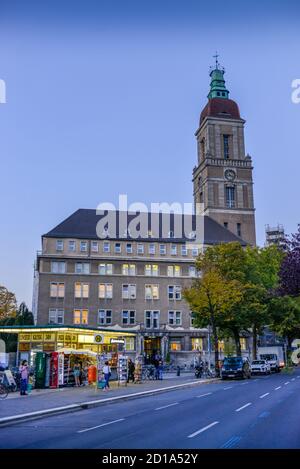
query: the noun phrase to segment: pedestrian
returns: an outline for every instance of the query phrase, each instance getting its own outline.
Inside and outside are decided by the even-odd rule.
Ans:
[[[75,386],[78,387],[80,386],[80,377],[81,369],[80,364],[77,360],[74,365],[73,370],[75,381]]]
[[[158,366],[158,379],[161,380],[163,379],[163,364],[162,360],[160,360]]]
[[[134,384],[135,379],[134,375],[135,371],[135,365],[131,359],[129,359],[128,362],[128,376],[127,383],[129,383],[130,379]]]
[[[109,380],[111,376],[111,369],[108,361],[105,361],[105,364],[103,368],[103,372],[105,381],[105,385],[103,389],[105,390],[109,390],[110,389]]]
[[[28,362],[25,360],[23,360],[21,365],[19,368],[20,373],[21,377],[20,386],[20,395],[28,395],[26,391],[27,391],[28,379],[29,372],[28,369]]]

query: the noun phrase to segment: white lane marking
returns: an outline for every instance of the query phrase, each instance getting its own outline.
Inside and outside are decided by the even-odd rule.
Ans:
[[[299,380],[300,376],[297,376],[297,380],[298,378]]]
[[[250,383],[248,382],[244,382],[246,383],[241,383],[241,385],[246,385]]]
[[[81,430],[80,430],[76,433],[82,433],[96,429],[113,424],[119,422],[123,421],[126,419],[122,418],[120,419],[119,419],[106,423],[96,426]]]
[[[173,406],[178,405],[178,402],[174,402],[176,403],[171,403],[171,404],[159,407],[155,409],[156,411],[159,410],[165,409],[170,407]]]
[[[241,407],[235,410],[237,412],[238,412],[251,405],[253,403],[248,402],[250,403],[248,403]]]
[[[253,380],[255,381],[253,382],[260,380],[257,378]]]
[[[261,399],[265,397],[271,393],[268,392],[260,396]]]
[[[225,390],[231,389],[233,386],[231,386],[223,388]]]
[[[204,427],[201,429],[189,435],[188,438],[192,438],[203,432],[216,425],[220,422],[216,421],[214,422],[213,422],[205,427]]]
[[[290,382],[288,381],[283,384],[286,385],[290,384]]]
[[[198,398],[210,395],[212,394],[212,392],[208,392],[210,393],[207,393],[196,396]]]
[[[274,389],[277,390],[281,388],[283,386],[279,386]]]
[[[292,378],[291,381],[295,381],[295,378]]]

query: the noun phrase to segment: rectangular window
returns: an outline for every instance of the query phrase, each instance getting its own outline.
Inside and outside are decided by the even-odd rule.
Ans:
[[[87,252],[88,245],[87,241],[80,241],[80,251],[83,252]]]
[[[198,247],[193,247],[192,250],[192,256],[198,256],[199,252],[199,251]]]
[[[75,285],[75,298],[88,298],[89,296],[89,284],[87,283],[76,282]]]
[[[240,338],[241,350],[244,351],[247,349],[247,343],[246,338]]]
[[[226,186],[226,206],[229,208],[234,208],[235,206],[235,187],[229,186],[231,187]]]
[[[189,276],[192,277],[196,277],[197,275],[197,271],[195,266],[189,266]]]
[[[168,266],[167,271],[167,275],[171,277],[180,277],[181,273],[181,269],[180,266],[176,265],[174,266]]]
[[[76,241],[74,240],[69,240],[68,247],[69,252],[75,252],[76,250]]]
[[[140,254],[144,254],[144,245],[142,244],[138,244],[137,247],[137,253]]]
[[[237,234],[240,238],[242,236],[241,227],[241,223],[237,223]]]
[[[101,325],[111,325],[112,323],[112,310],[108,310],[100,309],[98,311],[98,324]]]
[[[135,276],[136,274],[136,268],[135,264],[123,264],[122,267],[122,274],[125,275]]]
[[[110,251],[110,242],[106,241],[104,241],[103,244],[103,252],[105,253],[109,253]]]
[[[63,240],[56,240],[56,250],[59,251],[63,251],[64,247],[64,243]]]
[[[75,273],[80,274],[89,274],[90,272],[90,264],[88,263],[77,262],[75,265]]]
[[[169,311],[168,314],[168,319],[169,325],[181,325],[182,323],[182,315],[181,311]]]
[[[112,299],[113,295],[113,285],[111,284],[106,283],[104,284],[99,284],[98,287],[98,293],[99,299]]]
[[[170,351],[181,351],[182,347],[181,346],[181,340],[179,339],[170,339]]]
[[[151,264],[147,264],[145,267],[145,275],[148,276],[158,276],[158,265]]]
[[[64,324],[64,310],[62,309],[58,309],[52,308],[50,309],[49,310],[49,316],[48,323],[51,324]]]
[[[104,264],[99,264],[98,269],[99,275],[112,275],[113,271],[113,266],[112,264],[108,264],[102,263]]]
[[[65,294],[65,283],[51,282],[50,287],[50,297],[55,298],[64,298]]]
[[[228,222],[224,222],[224,228],[227,229],[228,229]]]
[[[73,324],[76,325],[87,325],[88,323],[88,310],[86,309],[75,309],[73,313]]]
[[[177,255],[177,246],[175,245],[171,245],[171,255]]]
[[[91,244],[91,251],[97,253],[99,250],[99,243],[96,241],[92,241]]]
[[[181,246],[181,254],[182,256],[186,256],[187,254],[187,248],[184,244],[184,246]]]
[[[160,250],[160,255],[165,255],[166,253],[166,245],[162,244],[161,244],[159,248]]]
[[[159,320],[160,312],[158,311],[147,310],[146,312],[145,310],[145,327],[149,329],[159,329]]]
[[[125,351],[135,351],[135,338],[133,337],[126,337],[125,340]]]
[[[122,298],[125,299],[136,299],[136,284],[123,284],[122,287]]]
[[[223,138],[223,147],[224,155],[224,159],[228,159],[230,158],[229,151],[229,135],[225,135],[224,133]]]
[[[51,272],[54,273],[65,273],[66,269],[66,263],[64,262],[60,262],[52,261],[51,264]]]
[[[203,339],[201,338],[192,338],[191,340],[192,346],[192,350],[195,351],[203,351]]]
[[[196,318],[196,314],[194,312],[190,312],[190,323],[191,327],[194,327],[195,326]]]
[[[173,286],[168,286],[168,296],[169,300],[181,300],[181,286],[179,285],[171,285]]]
[[[126,246],[126,253],[131,254],[133,251],[132,245],[131,243],[127,243]]]
[[[159,298],[159,285],[155,284],[156,285],[150,284],[146,285],[145,286],[145,299],[148,300],[158,300]]]
[[[121,244],[119,243],[115,243],[115,253],[121,253]]]
[[[125,325],[134,325],[135,323],[135,311],[133,310],[123,310],[122,313],[122,324]]]
[[[149,254],[155,254],[155,244],[149,244],[149,252],[148,250]]]

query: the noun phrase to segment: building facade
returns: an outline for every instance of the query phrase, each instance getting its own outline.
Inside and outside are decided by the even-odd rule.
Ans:
[[[198,166],[193,170],[194,194],[197,215],[190,216],[191,233],[185,234],[186,218],[180,215],[114,213],[116,230],[112,233],[105,222],[108,213],[97,214],[96,210],[80,209],[42,237],[42,250],[37,256],[35,275],[34,313],[37,325],[57,324],[97,327],[136,332],[136,337],[126,339],[125,348],[128,353],[142,354],[148,362],[157,353],[165,359],[168,355],[174,363],[189,363],[201,352],[205,358],[208,353],[207,329],[200,330],[193,327],[193,317],[188,305],[183,298],[183,289],[190,286],[196,275],[195,260],[200,251],[213,244],[237,241],[244,245],[255,244],[255,228],[252,183],[252,164],[249,156],[245,156],[243,129],[245,121],[240,118],[237,104],[229,100],[223,77],[224,72],[217,63],[211,74],[212,80],[208,103],[201,114],[200,126],[196,133],[198,148]],[[132,222],[138,227],[141,217],[147,221],[147,229],[138,236],[131,236]],[[201,219],[201,238],[195,237],[197,217]],[[126,231],[118,229],[120,219],[126,219]],[[106,230],[99,238],[99,222]]]

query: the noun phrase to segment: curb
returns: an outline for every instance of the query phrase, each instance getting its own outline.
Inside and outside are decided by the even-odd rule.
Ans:
[[[136,398],[149,396],[183,388],[193,387],[197,385],[201,385],[211,383],[218,382],[219,378],[213,378],[213,379],[201,381],[194,381],[187,383],[160,388],[124,395],[84,402],[77,404],[72,404],[64,406],[37,411],[0,418],[0,427],[8,426],[8,425],[26,421],[33,420],[48,416],[78,411],[100,406],[102,405],[116,403],[125,400],[135,399]]]

